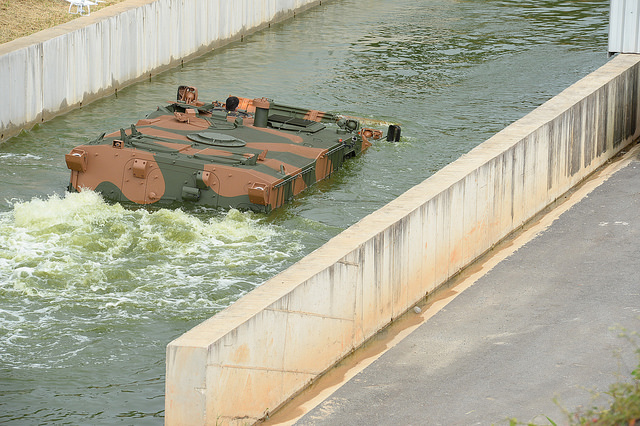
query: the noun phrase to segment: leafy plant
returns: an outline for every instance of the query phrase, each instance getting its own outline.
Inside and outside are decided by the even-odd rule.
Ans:
[[[612,399],[609,408],[601,409],[595,407],[583,413],[576,413],[574,421],[571,425],[595,425],[602,426],[627,425],[632,426],[637,424],[640,425],[640,346],[638,343],[638,332],[628,333],[624,328],[619,336],[626,338],[635,345],[637,349],[635,351],[639,360],[639,365],[631,372],[631,381],[620,381],[611,385],[608,392],[604,392]]]
[[[568,423],[571,426],[582,426],[586,425],[601,426],[640,426],[640,345],[638,332],[633,332],[629,333],[626,329],[622,329],[620,336],[627,339],[637,348],[635,352],[638,358],[638,365],[631,373],[631,381],[622,380],[612,384],[607,392],[603,393],[609,396],[611,400],[609,407],[605,408],[594,407],[588,410],[571,413],[567,411]],[[514,426],[523,424],[514,419],[509,419],[510,426]],[[544,416],[552,426],[558,426],[555,422],[548,417]],[[543,426],[535,423],[527,423],[527,426]]]

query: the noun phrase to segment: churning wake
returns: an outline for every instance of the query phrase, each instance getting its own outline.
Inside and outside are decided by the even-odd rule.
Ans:
[[[287,266],[300,256],[301,247],[293,233],[265,221],[263,216],[231,210],[226,212],[213,211],[197,212],[163,209],[152,211],[144,209],[129,210],[118,204],[107,204],[96,192],[85,191],[23,202],[15,202],[11,211],[0,213],[0,357],[5,365],[50,367],[71,362],[77,353],[87,349],[101,334],[101,328],[128,328],[152,318],[179,319],[207,318]]]

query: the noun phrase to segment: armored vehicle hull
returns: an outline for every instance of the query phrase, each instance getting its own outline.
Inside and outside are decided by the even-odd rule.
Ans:
[[[127,129],[101,136],[85,145],[78,146],[66,155],[66,163],[71,172],[69,191],[80,191],[85,188],[98,191],[108,200],[141,204],[191,203],[211,207],[235,208],[266,212],[276,209],[314,183],[327,177],[340,168],[345,159],[359,155],[371,145],[371,140],[382,138],[382,131],[361,127],[358,120],[318,111],[282,105],[268,99],[228,98],[225,104],[215,102],[207,104],[198,100],[197,89],[180,85],[176,101],[160,107]],[[387,135],[388,140],[398,140],[400,127],[390,126]]]

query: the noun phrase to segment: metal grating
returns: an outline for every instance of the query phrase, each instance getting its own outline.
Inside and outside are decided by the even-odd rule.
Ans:
[[[609,34],[608,45],[609,54],[620,53],[640,53],[640,0],[610,0],[610,7]]]

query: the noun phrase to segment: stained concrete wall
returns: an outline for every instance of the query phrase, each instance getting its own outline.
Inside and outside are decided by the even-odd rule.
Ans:
[[[638,98],[640,55],[619,55],[599,69],[381,209],[369,215],[296,264],[260,286],[227,309],[179,337],[167,346],[166,383],[166,425],[249,424],[265,416],[390,322],[598,168],[632,140],[640,132]]]
[[[319,0],[129,0],[48,30],[0,45],[0,91],[5,102],[0,110],[0,142],[35,124],[114,92],[134,82],[179,64],[183,61],[248,34],[269,24],[319,3]]]

